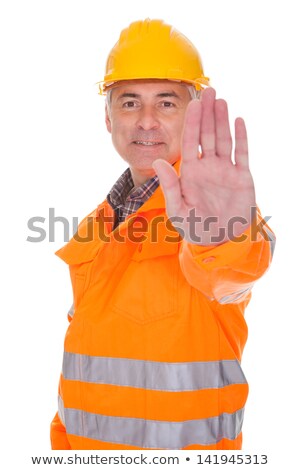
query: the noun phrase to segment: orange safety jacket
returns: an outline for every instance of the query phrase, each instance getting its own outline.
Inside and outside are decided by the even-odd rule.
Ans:
[[[242,444],[242,425],[248,386],[239,361],[248,335],[243,312],[250,299],[252,285],[269,267],[275,238],[268,226],[257,232],[254,240],[249,226],[244,242],[230,241],[218,246],[201,246],[189,244],[179,236],[167,218],[162,190],[159,186],[154,194],[138,210],[112,231],[114,212],[106,200],[80,224],[76,235],[56,254],[69,265],[74,297],[74,308],[69,313],[70,322],[65,339],[63,366],[59,387],[58,411],[51,424],[52,449],[240,449]],[[174,167],[178,171],[178,162]]]

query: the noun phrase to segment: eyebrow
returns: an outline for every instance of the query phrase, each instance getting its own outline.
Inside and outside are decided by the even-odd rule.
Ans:
[[[173,91],[169,91],[171,92],[163,92],[159,93],[156,95],[154,96],[161,98],[173,97],[176,98],[181,99],[179,95],[175,92]],[[117,98],[118,100],[124,98],[141,98],[141,95],[136,93],[124,92]]]

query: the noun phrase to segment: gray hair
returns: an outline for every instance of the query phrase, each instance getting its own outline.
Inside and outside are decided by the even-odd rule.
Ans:
[[[201,90],[196,90],[196,88],[192,85],[186,85],[190,93],[192,99],[198,99],[200,98]]]

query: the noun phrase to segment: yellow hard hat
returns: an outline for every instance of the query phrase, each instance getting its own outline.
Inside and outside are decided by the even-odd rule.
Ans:
[[[104,80],[99,83],[99,93],[103,94],[116,82],[127,80],[148,79],[166,79],[185,82],[194,85],[197,90],[203,88],[202,85],[209,85],[209,78],[204,76],[202,64],[200,56],[194,45],[181,33],[161,20],[147,20],[134,22],[121,32],[119,39],[111,51],[107,59]]]

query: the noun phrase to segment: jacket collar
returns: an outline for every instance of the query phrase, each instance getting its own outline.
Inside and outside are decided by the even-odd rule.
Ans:
[[[96,257],[97,253],[106,245],[97,236],[87,241],[86,237],[90,233],[96,235],[99,230],[99,224],[102,231],[108,234],[112,230],[114,211],[106,199],[90,214],[82,221],[78,228],[77,234],[64,246],[54,253],[68,264],[79,264],[90,261]],[[145,214],[153,210],[160,210],[164,212],[166,207],[164,195],[160,185],[153,194],[135,213],[128,216],[125,221],[121,223],[117,229],[121,232],[126,231],[128,225],[134,221],[130,220],[138,215]],[[143,244],[145,248],[141,254],[137,253],[135,257],[142,257],[153,256],[153,252],[157,256],[165,252],[172,253],[178,250],[177,243],[152,243],[149,238]],[[165,236],[166,228],[159,224],[158,241],[163,241]],[[178,176],[180,173],[180,159],[173,166]],[[111,222],[104,222],[103,215],[107,218],[111,218]],[[171,238],[174,239],[174,231]],[[78,241],[79,237],[82,242]]]

